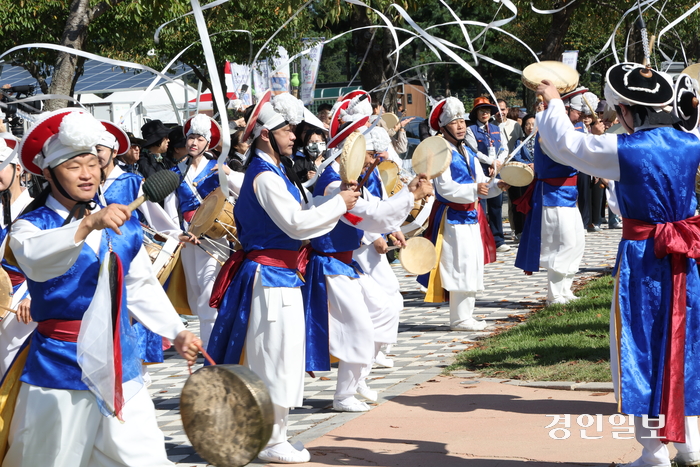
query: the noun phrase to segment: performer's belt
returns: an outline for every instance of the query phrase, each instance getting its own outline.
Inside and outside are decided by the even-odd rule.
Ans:
[[[308,246],[299,251],[291,250],[274,249],[254,250],[247,252],[240,250],[231,255],[222,267],[215,281],[209,305],[213,308],[218,308],[228,287],[231,283],[236,273],[246,258],[262,265],[278,267],[289,269],[297,270],[303,275],[305,271],[310,247]]]
[[[195,212],[196,214],[196,209],[194,210],[186,211],[182,213],[183,218],[187,223],[191,223],[192,217],[193,219]]]
[[[667,442],[685,442],[685,401],[684,396],[685,376],[684,372],[686,327],[686,279],[688,258],[700,259],[700,215],[674,222],[654,224],[634,219],[623,219],[623,239],[637,241],[654,238],[654,253],[657,258],[671,257],[672,286],[671,303],[671,314],[668,326],[666,355],[662,385],[662,392],[660,414],[665,415],[665,425],[660,431],[660,436]]]
[[[553,187],[570,186],[576,186],[578,176],[577,174],[569,177],[564,177],[538,178],[534,179],[522,196],[515,200],[513,200],[513,204],[518,212],[525,214],[528,214],[531,209],[531,202],[537,181],[541,181]]]
[[[436,199],[434,203],[435,204],[439,203],[439,205],[444,205],[454,210],[459,211],[472,211],[476,210],[476,203],[461,204],[457,203],[447,202],[443,202]]]
[[[8,268],[9,269],[4,268],[8,275],[11,281],[12,286],[14,287],[24,282],[25,280],[25,276],[21,273]]]
[[[67,342],[77,342],[82,320],[70,320],[50,319],[43,321],[37,322],[37,331],[45,337]]]
[[[322,256],[328,257],[332,257],[344,263],[349,265],[352,263],[352,259],[353,251],[337,252],[331,252],[327,253],[316,251],[318,250],[312,250],[316,253]]]
[[[428,221],[428,226],[424,232],[423,236],[435,244],[437,239],[433,237],[439,228],[437,225],[440,221],[437,217],[437,213],[442,205],[457,211],[478,211],[477,218],[482,239],[482,243],[484,254],[484,264],[493,263],[496,259],[496,251],[495,240],[484,211],[477,208],[479,202],[464,204],[445,202],[435,199]]]

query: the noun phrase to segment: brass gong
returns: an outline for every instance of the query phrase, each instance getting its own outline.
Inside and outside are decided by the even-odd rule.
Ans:
[[[195,451],[208,462],[219,467],[241,467],[251,462],[266,445],[270,438],[274,421],[273,408],[269,393],[263,381],[254,373],[245,366],[230,364],[203,367],[190,376],[183,388],[180,399],[180,410],[184,429]]]

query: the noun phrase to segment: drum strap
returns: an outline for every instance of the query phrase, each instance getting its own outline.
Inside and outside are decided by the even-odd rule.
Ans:
[[[700,243],[700,215],[674,222],[654,224],[634,219],[623,218],[623,239],[641,241],[654,238],[654,255],[660,259],[670,255],[671,277],[670,313],[666,330],[665,361],[661,386],[661,397],[659,413],[665,415],[666,423],[660,430],[660,435],[665,441],[684,443],[686,439],[685,426],[685,362],[687,275],[689,259],[696,259],[700,257],[700,251],[697,247]],[[691,265],[695,268],[695,260]]]

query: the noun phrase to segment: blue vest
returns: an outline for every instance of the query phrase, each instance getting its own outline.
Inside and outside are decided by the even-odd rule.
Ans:
[[[547,183],[537,180],[534,195],[532,196],[542,196],[542,205],[550,207],[562,206],[565,207],[575,207],[577,202],[578,192],[576,185],[570,186],[553,186]],[[543,152],[540,142],[540,138],[535,135],[536,141],[534,147],[534,156],[535,176],[538,180],[550,178],[573,177],[579,172],[572,167],[563,165],[553,160]]]
[[[493,145],[497,155],[500,151],[501,147],[501,135],[499,126],[487,122],[488,130],[480,128],[477,124],[469,126],[477,142],[477,151],[488,155],[490,146]],[[481,163],[485,171],[488,169],[489,165]]]
[[[384,198],[383,197],[382,182],[377,168],[375,168],[369,175],[367,182],[365,184],[365,188],[374,196],[380,199]]]
[[[314,250],[323,253],[332,253],[354,251],[360,247],[362,238],[365,233],[361,230],[356,228],[341,221],[339,221],[332,231],[319,237],[312,239],[311,244]],[[328,165],[317,181],[314,190],[314,196],[323,196],[325,192],[326,187],[333,182],[341,180],[339,175],[331,165]]]
[[[108,250],[110,239],[112,249],[121,259],[125,275],[142,244],[143,231],[138,221],[133,217],[120,228],[122,235],[117,235],[111,230],[103,230],[99,256],[85,243],[78,258],[65,274],[40,283],[27,278],[28,289],[32,298],[31,315],[33,320],[39,322],[51,319],[70,320],[81,320],[95,293],[101,261]],[[77,343],[61,341],[46,337],[35,331],[32,335],[28,356],[21,380],[35,386],[59,389],[88,390],[87,386],[81,381],[82,372],[76,360]],[[137,357],[135,338],[129,320],[125,283],[122,292],[122,304],[120,330],[123,383],[139,376],[141,363]],[[48,207],[44,206],[21,217],[42,230],[59,228],[65,220]]]
[[[219,178],[218,171],[212,171],[217,165],[217,161],[213,160],[208,160],[205,167],[192,182],[202,200],[219,186]],[[186,181],[184,175],[180,170],[178,165],[170,169],[179,175],[181,182],[176,191],[180,212],[183,213],[196,210],[201,204]]]
[[[107,204],[115,203],[120,204],[127,205],[139,197],[139,191],[143,181],[143,177],[137,174],[125,172],[113,181],[107,190],[103,194]],[[142,213],[137,209],[136,211],[139,221],[143,223],[145,219]]]
[[[454,182],[461,184],[469,184],[476,183],[476,173],[475,165],[477,160],[476,155],[470,148],[463,146],[466,150],[466,158],[460,154],[457,150],[453,150],[450,166],[451,177]],[[477,223],[478,219],[477,211],[459,211],[446,207],[441,207],[439,212],[436,213],[436,220],[435,224],[438,225],[441,218],[443,210],[447,209],[446,223],[455,224],[473,224]],[[449,201],[442,197],[436,186],[435,195],[437,200],[443,203],[449,203]]]

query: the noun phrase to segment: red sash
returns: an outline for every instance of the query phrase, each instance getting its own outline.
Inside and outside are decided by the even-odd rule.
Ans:
[[[662,258],[671,254],[672,285],[671,308],[667,338],[667,345],[662,387],[660,414],[665,415],[665,426],[659,431],[665,442],[685,443],[685,408],[684,391],[685,377],[684,373],[686,326],[686,294],[687,258],[700,258],[700,216],[695,216],[684,220],[660,224],[651,224],[633,219],[624,219],[622,238],[629,240],[645,240],[653,237],[655,257]]]
[[[222,299],[227,289],[231,283],[236,273],[245,259],[249,259],[259,264],[297,270],[303,275],[305,272],[310,246],[310,244],[298,251],[276,249],[254,250],[247,252],[240,250],[231,255],[222,267],[215,281],[212,292],[209,304],[212,308],[219,308]]]
[[[522,196],[512,202],[518,212],[525,214],[528,214],[531,209],[531,202],[537,180],[542,181],[554,187],[569,186],[577,186],[577,174],[570,177],[559,177],[540,179],[534,179]]]
[[[190,210],[192,211],[187,211],[182,213],[183,218],[187,223],[191,223],[192,217],[193,219],[195,212],[196,214],[196,210]]]
[[[50,338],[62,341],[75,343],[77,342],[82,320],[70,320],[50,319],[43,321],[37,322],[37,331],[44,336]]]
[[[321,256],[332,257],[344,263],[349,265],[352,263],[352,259],[353,251],[340,252],[326,253],[319,252],[315,250],[313,251]]]
[[[23,274],[13,270],[9,269],[5,269],[11,281],[12,286],[15,287],[20,284],[24,282],[26,280],[24,275]]]
[[[484,252],[484,264],[488,264],[496,261],[496,251],[495,240],[492,233],[485,214],[483,210],[477,208],[478,203],[461,204],[455,203],[445,203],[435,199],[429,218],[429,223],[424,235],[425,238],[435,243],[436,239],[432,239],[435,223],[441,221],[436,218],[438,209],[443,205],[448,207],[457,211],[471,211],[478,210],[478,222],[482,239],[482,244]]]

